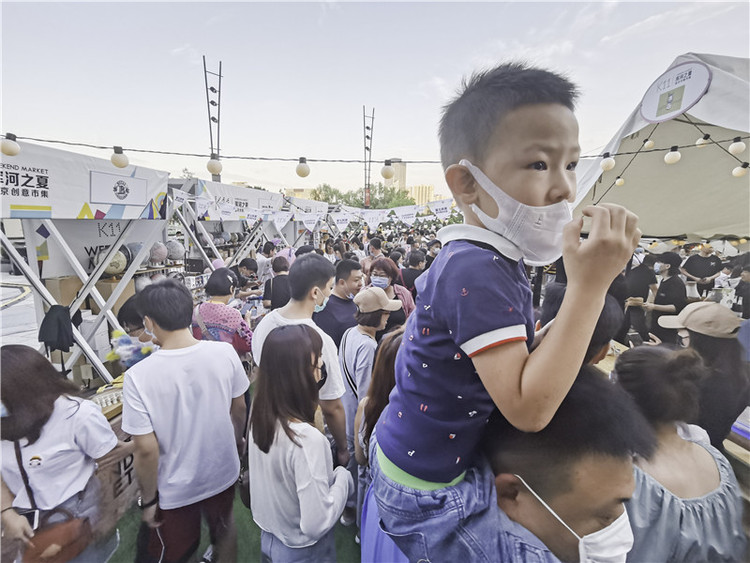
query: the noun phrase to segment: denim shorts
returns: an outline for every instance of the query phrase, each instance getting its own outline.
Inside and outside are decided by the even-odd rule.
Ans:
[[[383,474],[377,459],[376,437],[372,434],[370,448],[370,459],[373,493],[377,503],[381,527],[393,540],[410,561],[422,563],[444,561],[492,563],[499,560],[498,532],[500,524],[499,520],[493,474],[486,460],[479,458],[477,465],[467,470],[464,479],[455,485],[431,491],[410,488],[393,481]]]
[[[336,563],[335,532],[335,528],[333,528],[314,544],[310,546],[299,548],[294,548],[287,546],[271,533],[261,530],[261,563]]]

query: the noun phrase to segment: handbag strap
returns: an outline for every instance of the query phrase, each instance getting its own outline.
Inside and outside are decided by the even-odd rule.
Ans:
[[[20,471],[22,479],[24,484],[31,504],[31,508],[35,510],[37,509],[37,507],[33,493],[33,492],[30,486],[28,476],[23,466],[21,451],[20,445],[18,440],[14,441],[14,446],[16,458]]]
[[[346,378],[357,400],[359,399],[358,395],[358,391],[356,383],[350,373],[347,366],[346,359],[346,343],[347,337],[350,331],[357,329],[354,327],[349,329],[345,332],[343,336],[341,345],[342,361],[341,361],[343,370]]]
[[[194,311],[196,320],[203,335],[204,339],[208,340],[215,341],[215,338],[211,335],[206,326],[203,320],[199,310],[200,304],[196,306]]]

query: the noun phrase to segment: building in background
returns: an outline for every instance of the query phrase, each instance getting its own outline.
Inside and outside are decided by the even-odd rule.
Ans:
[[[432,201],[435,201],[434,186],[432,185],[418,185],[409,187],[408,190],[409,195],[413,198],[416,204],[423,205]]]
[[[286,188],[283,193],[288,197],[296,197],[302,199],[314,200],[312,193],[316,188]]]
[[[384,180],[384,185],[387,187],[393,187],[399,189],[407,189],[406,184],[406,164],[399,158],[391,158],[391,163],[394,170],[394,175],[392,178]]]

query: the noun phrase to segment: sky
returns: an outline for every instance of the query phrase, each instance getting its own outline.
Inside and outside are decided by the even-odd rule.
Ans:
[[[209,155],[210,145],[202,55],[215,73],[222,62],[221,155],[278,158],[363,159],[363,107],[374,112],[372,182],[381,180],[379,172],[385,158],[439,161],[437,131],[442,107],[455,95],[464,77],[507,60],[522,60],[568,74],[583,90],[577,109],[583,153],[596,154],[638,104],[648,87],[679,55],[689,52],[748,57],[750,48],[750,5],[746,2],[457,2],[301,2],[158,3],[148,2],[33,3],[1,1],[2,52],[0,130],[24,137],[124,147],[132,164],[168,171],[178,178],[185,167],[199,178],[210,179],[205,157],[181,157],[128,152],[130,148]],[[295,163],[223,159],[222,182],[245,182],[275,191],[285,188],[312,188],[324,182],[342,190],[362,189],[363,164],[310,163],[311,174],[303,179],[295,174]],[[449,196],[440,164],[407,164],[407,185],[433,184],[437,193]],[[74,152],[109,158],[111,150],[72,148]]]

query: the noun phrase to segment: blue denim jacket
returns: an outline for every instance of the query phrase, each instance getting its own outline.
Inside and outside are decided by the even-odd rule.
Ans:
[[[553,555],[545,545],[531,532],[521,525],[511,520],[502,510],[498,508],[500,524],[499,536],[500,561],[517,563],[559,563],[559,559]]]

